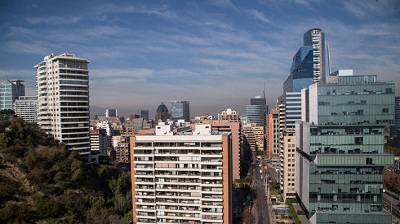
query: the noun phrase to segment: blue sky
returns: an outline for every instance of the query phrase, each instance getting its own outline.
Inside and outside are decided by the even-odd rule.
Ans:
[[[379,80],[396,82],[396,95],[400,95],[400,1],[378,0],[349,1],[297,0],[280,1],[272,0],[237,1],[221,0],[198,1],[99,1],[39,1],[3,0],[0,4],[0,79],[26,79],[27,94],[35,94],[35,66],[48,53],[71,53],[90,60],[90,105],[95,113],[105,113],[98,108],[118,108],[122,116],[148,108],[152,117],[161,101],[169,107],[172,100],[190,100],[191,115],[216,114],[229,107],[243,114],[252,97],[261,94],[265,87],[268,102],[271,107],[282,92],[282,84],[288,76],[293,56],[303,44],[303,34],[312,27],[322,28],[330,47],[332,70],[353,68],[355,74],[378,74]]]

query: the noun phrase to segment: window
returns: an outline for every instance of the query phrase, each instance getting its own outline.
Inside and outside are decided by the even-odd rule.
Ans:
[[[373,163],[372,162],[372,158],[366,158],[366,164],[372,165]]]
[[[362,145],[363,143],[363,137],[355,137],[355,145]]]
[[[382,108],[382,113],[385,114],[389,113],[389,109],[387,108]]]

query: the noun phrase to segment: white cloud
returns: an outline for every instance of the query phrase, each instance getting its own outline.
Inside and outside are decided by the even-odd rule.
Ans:
[[[262,12],[255,10],[250,10],[248,11],[251,16],[256,19],[264,23],[272,25],[273,24]]]
[[[397,0],[386,0],[382,1],[374,0],[365,0],[363,1],[341,1],[344,6],[345,10],[346,10],[355,16],[359,18],[365,19],[366,18],[376,17],[377,15],[382,16],[398,16],[398,10],[399,4]]]
[[[76,24],[80,22],[81,18],[79,17],[63,17],[55,16],[51,16],[49,17],[28,17],[26,20],[28,23],[36,25],[41,24],[50,24],[54,25],[71,24]]]
[[[46,47],[44,42],[40,41],[29,42],[21,41],[8,41],[5,46],[1,47],[5,50],[3,51],[19,54],[27,54],[42,55],[47,53],[51,51]]]

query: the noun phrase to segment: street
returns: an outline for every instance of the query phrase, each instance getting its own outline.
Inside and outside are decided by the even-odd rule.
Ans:
[[[399,200],[392,197],[385,193],[383,195],[383,200],[384,208],[388,211],[392,213],[392,215],[398,218],[400,218],[400,207],[398,206],[400,202],[399,201]]]
[[[268,205],[268,200],[265,200],[264,197],[267,193],[266,192],[266,182],[265,184],[266,179],[264,171],[261,175],[260,170],[262,170],[262,166],[257,165],[261,162],[257,163],[257,158],[253,156],[254,160],[254,167],[253,178],[254,182],[252,187],[255,193],[254,195],[252,213],[253,217],[255,217],[256,222],[254,223],[261,224],[267,224],[271,223],[270,220],[270,216],[269,218],[270,213]]]

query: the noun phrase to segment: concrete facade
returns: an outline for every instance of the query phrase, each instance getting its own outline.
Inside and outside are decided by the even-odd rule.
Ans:
[[[231,165],[231,135],[213,135],[211,125],[196,125],[194,132],[173,133],[171,125],[162,124],[157,126],[155,135],[146,135],[131,137],[131,144],[132,198],[134,223],[140,224],[145,223],[190,223],[194,224],[207,223],[232,223],[231,208],[232,174],[230,169]]]

